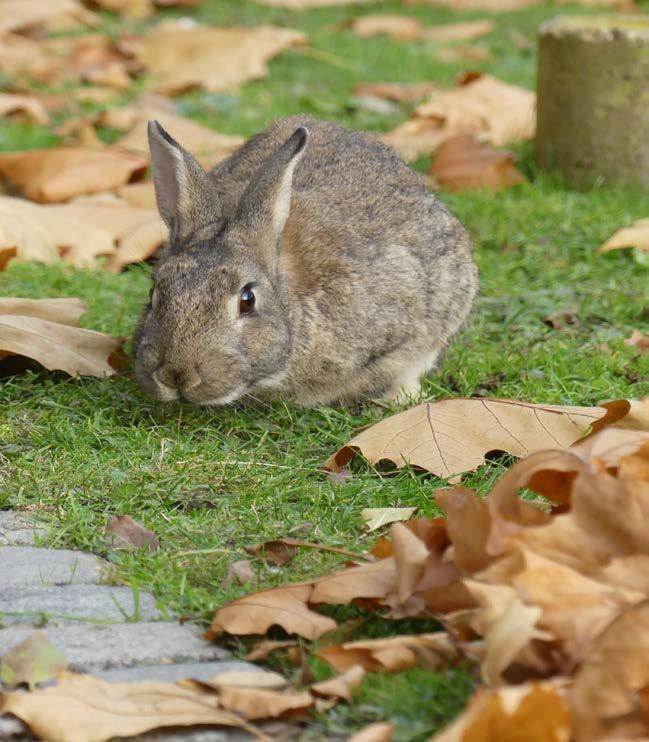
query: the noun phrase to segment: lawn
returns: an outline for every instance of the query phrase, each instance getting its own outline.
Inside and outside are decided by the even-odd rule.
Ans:
[[[421,515],[434,515],[433,491],[445,482],[406,469],[386,478],[359,462],[345,483],[331,482],[317,467],[357,429],[391,412],[387,407],[300,409],[284,403],[200,410],[181,404],[161,404],[145,397],[129,374],[105,381],[32,372],[0,380],[0,506],[35,511],[51,525],[48,544],[108,554],[102,534],[108,514],[128,514],[155,532],[161,541],[161,551],[112,556],[117,580],[154,593],[162,607],[200,621],[208,618],[217,606],[252,589],[222,586],[229,563],[247,557],[245,547],[265,539],[292,536],[353,549],[370,548],[375,538],[364,534],[359,512],[365,507],[418,506]],[[649,395],[649,357],[623,344],[633,329],[649,330],[649,263],[628,249],[597,256],[594,250],[617,229],[649,214],[649,197],[642,191],[603,187],[581,192],[567,187],[556,174],[538,172],[530,144],[516,148],[520,167],[531,182],[500,193],[438,194],[472,232],[481,278],[481,293],[470,322],[438,369],[425,383],[425,399],[478,395],[559,404],[590,405],[607,398]],[[271,22],[304,30],[311,36],[310,51],[288,51],[270,64],[270,77],[243,87],[238,95],[192,94],[179,98],[180,111],[221,132],[251,134],[279,116],[305,112],[359,129],[385,131],[409,117],[405,104],[380,113],[357,107],[350,91],[355,82],[435,80],[448,85],[467,65],[439,63],[431,43],[397,43],[384,38],[361,40],[345,27],[347,20],[369,12],[405,12],[430,24],[485,16],[420,6],[402,7],[396,2],[305,12],[272,9],[244,0],[207,0],[195,17],[216,24]],[[396,723],[395,740],[423,739],[459,711],[471,690],[474,675],[468,670],[435,674],[418,670],[390,676],[370,675],[351,706],[340,706],[311,725],[312,738],[353,731],[369,721],[391,719]],[[90,305],[83,326],[128,336],[148,295],[150,267],[134,265],[119,275],[13,262],[0,276],[1,296],[79,296]],[[471,65],[509,82],[535,87],[535,32],[540,23],[558,12],[549,4],[496,17],[497,30],[478,43],[493,52],[491,61]],[[342,557],[306,550],[279,571],[255,561],[259,588],[319,575],[341,563]],[[1,122],[0,150],[52,145],[58,139],[46,128]],[[465,484],[485,493],[508,462],[492,462],[466,478]],[[389,635],[404,629],[374,617],[356,631],[359,636]],[[554,330],[543,319],[561,310],[575,310],[577,322]],[[121,21],[105,16],[110,30],[119,32]],[[561,8],[562,12],[588,12],[583,8]],[[318,677],[328,671],[313,662]]]

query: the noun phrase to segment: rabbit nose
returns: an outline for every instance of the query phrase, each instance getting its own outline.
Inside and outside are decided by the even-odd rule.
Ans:
[[[178,368],[168,364],[164,364],[157,369],[153,374],[154,379],[159,383],[168,388],[185,391],[199,385],[201,381],[197,371],[192,369]]]

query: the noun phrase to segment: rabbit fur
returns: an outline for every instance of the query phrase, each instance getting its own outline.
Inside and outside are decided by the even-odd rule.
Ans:
[[[427,189],[422,178],[374,136],[308,117],[292,117],[275,122],[208,173],[154,121],[148,125],[158,209],[170,232],[169,245],[156,270],[150,300],[141,317],[134,339],[135,371],[141,386],[158,400],[182,399],[201,405],[224,405],[244,397],[292,400],[302,406],[349,402],[364,397],[418,396],[421,376],[431,369],[469,314],[477,289],[477,275],[466,230]],[[254,293],[254,308],[249,312],[250,292]]]

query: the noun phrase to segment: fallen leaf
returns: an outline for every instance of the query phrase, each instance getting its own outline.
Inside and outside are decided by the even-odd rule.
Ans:
[[[54,677],[60,672],[67,668],[67,661],[62,653],[49,641],[45,632],[41,631],[35,631],[24,640],[7,651],[0,659],[0,682],[11,689],[23,683],[31,687]]]
[[[322,648],[317,651],[316,655],[340,672],[346,672],[359,665],[369,672],[399,672],[415,667],[423,667],[433,670],[460,659],[461,655],[448,636],[446,632],[408,636],[398,636],[382,639],[354,641]]]
[[[12,80],[17,81],[26,77],[29,82],[34,79],[43,82],[51,82],[59,70],[53,69],[54,61],[51,54],[42,44],[32,39],[17,34],[5,33],[0,32],[0,71],[7,76],[11,76]]]
[[[8,264],[11,260],[17,256],[17,247],[0,247],[0,271],[5,270]]]
[[[346,466],[357,451],[363,454],[372,465],[388,459],[398,467],[409,465],[418,467],[443,477],[455,477],[462,473],[474,470],[484,463],[486,454],[492,451],[504,451],[519,458],[546,448],[565,447],[579,439],[593,423],[609,415],[604,407],[576,407],[529,404],[515,401],[483,399],[452,399],[419,405],[380,421],[353,438],[326,461],[323,468],[334,471]]]
[[[473,63],[477,63],[487,61],[491,59],[492,55],[489,50],[479,46],[469,45],[455,45],[439,49],[435,53],[435,57],[446,64]]]
[[[142,156],[114,147],[106,147],[102,149],[74,147],[54,147],[48,149],[0,153],[0,174],[29,199],[39,202],[59,202],[66,201],[76,196],[114,189],[143,175],[148,161]]]
[[[153,533],[127,515],[118,515],[120,516],[109,515],[105,530],[104,537],[105,542],[111,549],[118,549],[135,550],[145,547],[152,552],[158,550],[160,546],[158,539]]]
[[[570,698],[575,730],[575,739],[579,742],[589,742],[600,739],[646,737],[649,732],[649,722],[639,696],[649,685],[649,601],[643,601],[618,615],[595,642],[576,674]]]
[[[219,689],[218,701],[220,706],[242,716],[249,721],[280,717],[290,712],[303,712],[314,706],[314,699],[310,693],[306,691],[300,693],[292,692],[287,693],[264,689],[229,686],[224,686]]]
[[[70,326],[78,326],[80,318],[87,310],[87,306],[80,299],[74,298],[34,299],[15,297],[0,297],[0,315],[17,315],[35,317]]]
[[[324,681],[313,683],[310,688],[310,692],[315,695],[327,698],[333,698],[340,699],[350,702],[352,699],[352,690],[361,684],[365,675],[365,670],[359,665],[354,665],[339,675]]]
[[[473,11],[482,10],[490,12],[508,12],[539,4],[540,0],[405,0],[405,5],[415,5],[424,4],[439,7],[446,7],[456,11]]]
[[[461,191],[475,189],[484,189],[495,191],[525,182],[525,178],[515,167],[513,153],[497,150],[490,146],[480,142],[470,135],[458,135],[443,142],[438,149],[430,167],[430,173],[441,186],[451,191]]]
[[[258,671],[233,671],[220,673],[209,681],[201,681],[219,690],[224,687],[237,687],[267,689],[279,689],[287,687],[287,681],[283,676],[275,672],[262,670]]]
[[[93,4],[107,10],[133,18],[140,19],[149,17],[152,13],[154,9],[153,0],[93,0]]]
[[[543,320],[543,322],[554,330],[564,331],[571,326],[578,326],[579,324],[578,310],[574,308],[555,311],[547,315]]]
[[[0,358],[10,355],[22,356],[36,361],[49,370],[62,370],[73,376],[85,375],[103,377],[114,375],[120,363],[119,354],[123,340],[92,331],[41,319],[37,317],[3,313],[0,317]]]
[[[265,77],[268,72],[266,62],[289,47],[306,43],[308,39],[301,31],[271,26],[260,26],[252,28],[237,26],[224,28],[200,26],[187,26],[180,23],[167,22],[160,24],[144,37],[138,55],[140,61],[154,79],[155,90],[169,94],[177,94],[198,86],[216,92],[233,90],[245,82]]]
[[[393,725],[391,723],[379,722],[368,725],[352,735],[348,738],[348,742],[392,742]]]
[[[649,252],[649,219],[642,219],[637,221],[630,227],[619,229],[613,236],[598,248],[597,253],[600,254],[613,250],[634,247],[641,251]]]
[[[130,206],[143,209],[156,210],[157,205],[153,180],[127,184],[117,189],[116,194],[121,200]]]
[[[389,83],[364,83],[356,84],[352,90],[353,95],[358,96],[369,96],[381,98],[403,103],[408,103],[416,101],[429,95],[434,92],[439,92],[442,88],[436,83],[431,82],[413,83]]]
[[[332,619],[310,610],[307,604],[311,591],[310,584],[296,584],[267,590],[235,600],[218,609],[211,626],[207,633],[207,638],[214,639],[219,633],[226,632],[234,635],[263,634],[273,625],[280,626],[289,633],[294,633],[312,640],[316,639],[323,634],[336,628],[336,622]]]
[[[361,511],[361,518],[364,522],[369,532],[376,530],[386,525],[399,521],[407,521],[413,516],[418,507],[406,507],[404,508],[369,508]]]
[[[535,131],[535,94],[522,88],[502,82],[495,77],[471,73],[463,77],[456,88],[433,95],[429,101],[421,104],[416,110],[413,118],[382,137],[383,141],[391,145],[407,160],[413,160],[435,150],[443,141],[460,134],[472,135],[482,141],[498,147],[514,141],[532,139]]]
[[[0,33],[36,28],[51,28],[53,21],[61,27],[72,26],[76,23],[87,26],[97,25],[99,21],[98,17],[86,9],[76,0],[3,0],[0,4]]]
[[[295,10],[305,10],[309,9],[334,6],[368,4],[379,0],[256,0],[260,4],[273,7],[284,8]]]
[[[401,15],[378,14],[360,16],[351,25],[351,30],[363,38],[367,38],[379,35],[386,35],[397,41],[431,41],[437,43],[459,41],[467,41],[481,37],[493,31],[495,24],[489,20],[482,20],[448,24],[436,26],[425,26],[413,17]]]
[[[293,648],[299,646],[295,640],[285,640],[281,641],[277,640],[262,640],[254,645],[251,651],[246,655],[245,659],[252,662],[264,659],[276,651],[283,649]]]
[[[235,580],[241,585],[256,581],[256,575],[249,560],[240,560],[229,564],[226,576],[223,582],[223,588],[228,589],[231,587]]]
[[[568,742],[571,737],[570,712],[559,683],[535,682],[514,686],[508,686],[494,690],[479,689],[471,699],[468,706],[453,723],[431,738],[431,742],[542,742]]]
[[[645,335],[636,329],[633,329],[630,337],[624,340],[624,344],[630,347],[637,348],[639,352],[643,354],[649,352],[649,335]]]
[[[353,558],[367,558],[366,556],[337,547],[287,538],[285,539],[270,540],[252,546],[246,547],[246,551],[259,557],[277,566],[282,566],[290,561],[296,555],[298,547],[339,554]]]
[[[221,725],[246,728],[245,723],[235,714],[219,706],[216,697],[201,690],[182,687],[178,684],[157,682],[131,683],[110,683],[91,676],[65,672],[58,675],[57,686],[25,693],[19,692],[0,693],[0,713],[10,713],[22,720],[37,737],[58,742],[104,742],[116,737],[130,737],[154,729],[169,727],[191,727],[197,725]]]
[[[39,100],[35,97],[23,95],[6,93],[0,94],[0,118],[12,117],[18,115],[40,124],[47,124],[49,121],[49,115]]]

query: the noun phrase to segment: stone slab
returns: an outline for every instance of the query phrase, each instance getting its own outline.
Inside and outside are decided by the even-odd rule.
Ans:
[[[126,623],[106,625],[88,624],[72,624],[56,627],[46,626],[43,630],[51,641],[64,655],[69,663],[69,669],[79,672],[97,672],[114,668],[165,663],[210,662],[229,659],[231,654],[222,648],[203,639],[201,630],[189,625],[181,625],[177,623],[157,622],[153,623]],[[0,630],[0,656],[33,633],[34,627],[18,625]]]
[[[33,522],[26,517],[10,510],[0,510],[0,546],[13,545],[34,546],[36,536],[43,537],[45,533],[45,529],[37,527]]]
[[[110,682],[144,682],[148,681],[165,682],[174,682],[185,679],[207,680],[225,672],[260,672],[261,668],[244,661],[231,660],[233,661],[174,664],[114,669],[96,673],[95,676]]]
[[[78,551],[45,549],[26,546],[0,546],[0,599],[6,588],[16,587],[79,584],[96,584],[101,580],[102,562],[93,555]]]
[[[101,621],[125,622],[136,613],[133,592],[130,588],[99,585],[85,585],[81,584],[52,587],[31,587],[23,588],[13,587],[0,589],[0,625],[10,625],[18,623],[39,624],[42,616],[46,616],[48,625],[56,626],[73,622],[80,626],[78,619]],[[138,593],[138,621],[153,621],[160,618],[153,596],[148,593]],[[0,560],[2,554],[7,547],[1,547],[0,552]]]

